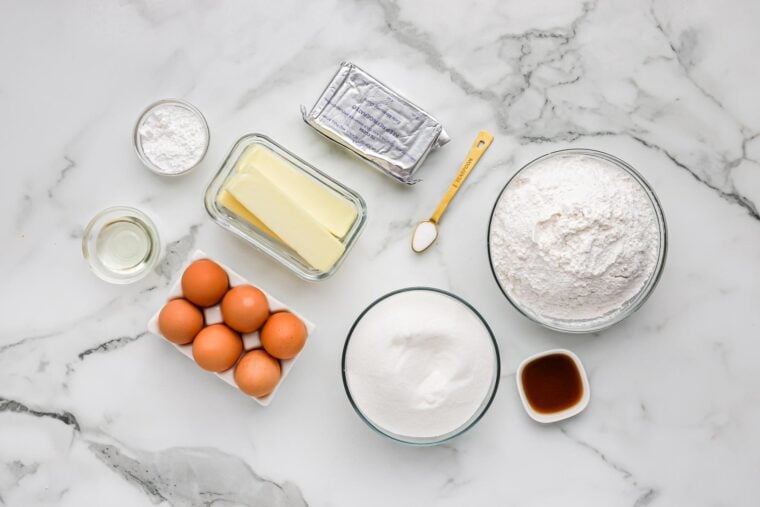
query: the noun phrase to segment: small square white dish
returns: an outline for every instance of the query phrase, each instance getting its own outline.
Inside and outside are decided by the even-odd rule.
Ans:
[[[564,420],[574,416],[582,412],[587,406],[590,400],[590,387],[585,369],[579,357],[571,351],[566,349],[551,349],[533,355],[523,360],[518,367],[516,374],[517,389],[524,408],[528,415],[534,420],[540,423],[552,423]],[[555,354],[566,356],[572,360],[580,376],[582,391],[580,398],[575,404],[563,410],[549,413],[540,412],[534,409],[528,399],[523,381],[523,373],[527,365],[538,359]]]
[[[307,329],[307,336],[306,345],[310,341],[316,326],[301,314],[272,295],[263,287],[246,279],[224,264],[217,260],[210,257],[200,250],[196,250],[190,256],[187,261],[178,272],[167,296],[166,301],[182,297],[181,281],[182,275],[189,264],[200,259],[210,259],[219,265],[228,275],[231,288],[236,286],[249,284],[255,286],[261,290],[267,298],[271,312],[287,311],[295,315],[304,322]],[[264,407],[269,405],[299,356],[303,353],[303,348],[294,358],[280,361],[282,372],[280,380],[272,393],[263,398],[249,397]],[[164,339],[158,327],[158,319],[161,309],[160,307],[147,323],[148,331],[173,345],[176,349],[195,363],[192,353],[192,344],[184,345],[176,345]],[[245,352],[262,347],[258,331],[251,333],[241,333]],[[205,324],[209,325],[222,322],[220,304],[203,309]],[[228,370],[220,373],[205,372],[216,376],[233,387],[238,389],[234,379],[234,366]],[[205,371],[196,364],[195,367],[201,371]]]

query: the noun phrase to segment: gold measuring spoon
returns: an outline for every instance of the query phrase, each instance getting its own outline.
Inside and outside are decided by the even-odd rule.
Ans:
[[[491,134],[485,131],[480,131],[471,148],[465,160],[462,164],[455,178],[433,214],[429,219],[419,222],[415,228],[412,238],[411,246],[413,251],[417,253],[421,253],[431,246],[437,238],[438,234],[438,224],[449,204],[452,201],[458,190],[482,156],[491,144],[494,138]]]

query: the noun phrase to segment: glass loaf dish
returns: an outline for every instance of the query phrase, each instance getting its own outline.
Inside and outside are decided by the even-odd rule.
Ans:
[[[258,249],[265,252],[304,279],[315,281],[324,279],[334,274],[342,263],[365,225],[367,216],[367,209],[364,200],[354,191],[317,169],[262,134],[249,134],[240,138],[235,144],[207,188],[204,201],[207,212],[216,223],[240,237]],[[253,146],[259,146],[282,159],[299,173],[307,177],[308,181],[315,182],[323,189],[344,202],[356,212],[353,221],[342,236],[335,238],[343,245],[343,251],[334,263],[327,269],[318,269],[313,266],[303,257],[260,222],[256,224],[252,222],[256,218],[246,220],[221,203],[222,195],[231,179],[236,176],[238,162]]]

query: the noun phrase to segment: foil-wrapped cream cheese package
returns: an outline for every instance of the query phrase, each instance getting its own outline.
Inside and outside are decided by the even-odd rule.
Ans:
[[[344,62],[309,112],[301,107],[304,120],[321,134],[353,152],[377,169],[399,181],[410,185],[420,181],[413,176],[431,150],[448,142],[449,138],[439,121],[352,63]]]

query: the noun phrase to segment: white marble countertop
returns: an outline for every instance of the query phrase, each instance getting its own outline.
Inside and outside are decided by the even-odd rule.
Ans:
[[[741,1],[565,2],[296,2],[153,2],[130,0],[118,2],[5,2],[0,11],[0,143],[3,159],[1,260],[3,312],[0,322],[0,505],[212,505],[335,506],[442,505],[589,506],[756,505],[760,492],[760,213],[760,68],[758,64],[760,3]],[[523,164],[542,153],[566,147],[600,148],[629,162],[649,180],[662,202],[670,229],[669,257],[661,282],[645,306],[629,319],[598,335],[568,336],[544,330],[517,313],[502,296],[487,265],[486,228],[492,204],[503,184]],[[435,448],[409,448],[378,437],[358,419],[346,399],[340,377],[340,353],[349,327],[362,308],[384,292],[410,285],[438,286],[462,296],[480,310],[497,335],[504,371],[491,411],[468,434]],[[317,284],[305,282],[212,223],[202,206],[203,189],[234,141],[245,132],[263,132],[363,194],[371,216],[365,232],[337,276]],[[271,406],[263,408],[196,367],[164,341],[145,332],[146,319],[159,307],[177,267],[193,248],[201,248],[302,311],[318,325],[317,332]],[[382,176],[316,136],[299,118],[299,104],[311,104],[343,59],[359,63],[441,119],[454,140],[431,156],[420,172],[425,181],[410,190]],[[156,220],[166,251],[156,272],[131,286],[110,286],[90,274],[79,249],[84,224],[101,208],[116,204],[139,206]],[[213,139],[206,160],[191,175],[165,180],[140,167],[129,138],[137,114],[150,102],[168,96],[186,98],[208,117]],[[593,396],[584,414],[560,424],[540,427],[524,414],[514,386],[514,370],[522,357],[558,345],[579,353],[589,372]],[[427,255],[414,256],[408,247],[411,224],[432,212],[479,128],[491,131],[497,139],[448,211],[439,242]]]

